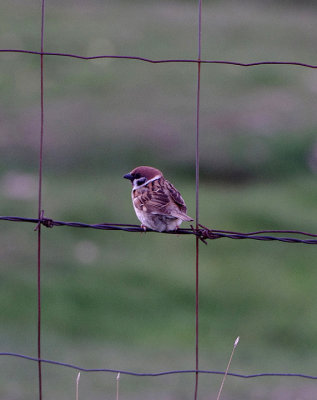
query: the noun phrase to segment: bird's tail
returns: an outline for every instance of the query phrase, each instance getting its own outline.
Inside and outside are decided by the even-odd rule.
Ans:
[[[178,213],[179,214],[175,215],[178,219],[179,218],[184,221],[193,221],[193,218],[192,218],[186,214],[184,213],[180,213],[182,212]]]

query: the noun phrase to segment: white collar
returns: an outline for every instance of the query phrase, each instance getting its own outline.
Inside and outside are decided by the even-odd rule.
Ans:
[[[132,191],[133,190],[138,189],[142,187],[147,185],[149,183],[153,181],[161,178],[163,176],[161,175],[156,175],[155,177],[151,179],[146,181],[146,182],[139,186],[133,187]]]

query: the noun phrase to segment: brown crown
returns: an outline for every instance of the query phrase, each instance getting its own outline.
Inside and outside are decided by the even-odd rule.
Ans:
[[[140,177],[144,177],[148,180],[152,179],[153,178],[158,175],[161,176],[163,176],[162,172],[159,170],[155,168],[147,166],[141,166],[137,167],[130,172],[131,175],[134,176],[140,175]]]

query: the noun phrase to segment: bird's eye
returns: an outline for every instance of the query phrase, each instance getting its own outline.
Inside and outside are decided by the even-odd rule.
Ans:
[[[144,177],[141,178],[136,181],[138,185],[139,186],[145,183],[146,182],[146,178]]]

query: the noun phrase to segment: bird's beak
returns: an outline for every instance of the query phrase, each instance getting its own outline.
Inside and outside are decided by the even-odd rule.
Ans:
[[[132,182],[134,178],[130,173],[127,174],[122,177],[129,180]]]

